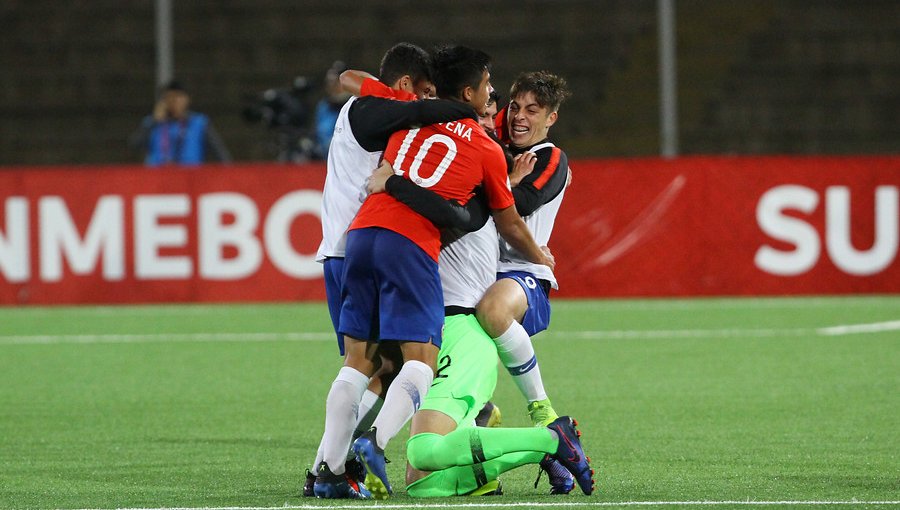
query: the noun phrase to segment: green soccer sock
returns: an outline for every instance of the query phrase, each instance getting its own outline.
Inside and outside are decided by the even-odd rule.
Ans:
[[[457,466],[433,472],[421,479],[414,482],[407,487],[407,492],[410,497],[443,497],[467,494],[480,487],[490,480],[494,480],[502,473],[523,465],[537,463],[543,459],[545,452],[516,452],[502,455],[487,462],[464,466]]]
[[[548,428],[496,428],[464,427],[443,436],[431,433],[418,434],[409,439],[407,445],[407,454],[410,464],[417,469],[428,471],[437,471],[455,466],[464,466],[487,461],[508,453],[523,452],[555,453],[559,441]]]

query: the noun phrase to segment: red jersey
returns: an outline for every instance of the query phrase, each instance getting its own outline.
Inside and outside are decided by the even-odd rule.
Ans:
[[[405,101],[414,101],[418,99],[415,94],[402,90],[394,89],[375,79],[365,78],[360,87],[360,96],[372,96]]]
[[[384,159],[392,164],[396,173],[448,199],[453,199],[464,205],[471,197],[476,186],[483,184],[491,209],[504,209],[515,204],[509,187],[506,162],[502,149],[484,131],[474,119],[463,120],[430,125],[420,128],[399,131],[393,134],[384,153]],[[441,246],[439,229],[428,220],[386,193],[378,193],[368,197],[350,226],[350,230],[369,227],[379,227],[394,231],[410,239],[437,261]]]
[[[495,128],[495,132],[499,140],[503,143],[508,145],[510,141],[509,131],[507,121],[509,107],[507,106],[499,110],[494,120]]]

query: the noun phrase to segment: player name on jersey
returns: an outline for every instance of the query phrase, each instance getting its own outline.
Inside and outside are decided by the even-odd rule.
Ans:
[[[463,124],[455,121],[439,124],[444,127],[444,128],[460,137],[465,139],[471,142],[472,127]]]

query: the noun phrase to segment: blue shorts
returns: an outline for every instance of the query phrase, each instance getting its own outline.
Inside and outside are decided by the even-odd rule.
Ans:
[[[339,322],[341,306],[341,291],[343,284],[342,277],[344,261],[343,257],[327,257],[323,263],[325,287],[326,297],[328,309],[333,326],[336,333],[339,349],[342,356],[345,354],[344,350],[343,335],[339,333]]]
[[[344,264],[341,309],[339,320],[339,333],[361,340],[374,341],[406,341],[429,342],[440,348],[444,317],[443,298],[437,262],[411,240],[390,230],[372,227],[348,231]]]
[[[517,271],[497,273],[497,280],[505,278],[514,280],[521,286],[527,297],[528,307],[523,317],[522,324],[527,333],[532,336],[547,329],[550,322],[551,308],[547,291],[540,281],[532,273]]]

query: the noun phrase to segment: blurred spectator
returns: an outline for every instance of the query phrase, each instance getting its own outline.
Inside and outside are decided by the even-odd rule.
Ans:
[[[231,157],[221,138],[215,130],[206,115],[189,110],[190,96],[179,82],[173,80],[163,87],[152,114],[144,118],[138,128],[129,139],[129,144],[132,148],[146,151],[145,164],[149,166],[170,165],[198,165],[210,160],[230,162]]]
[[[350,97],[349,93],[343,91],[339,79],[342,72],[348,69],[343,61],[335,61],[326,73],[324,85],[325,95],[317,104],[315,114],[316,141],[322,158],[326,158],[333,134],[338,115],[342,107]]]

